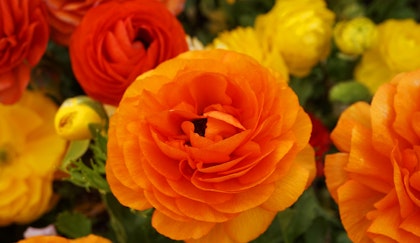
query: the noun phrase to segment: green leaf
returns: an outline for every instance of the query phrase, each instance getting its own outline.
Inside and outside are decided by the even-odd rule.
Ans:
[[[116,242],[121,243],[136,243],[140,242],[145,243],[166,243],[177,242],[159,234],[151,225],[151,217],[154,210],[148,210],[140,212],[128,208],[121,205],[115,197],[110,193],[106,193],[108,194],[103,195],[103,201],[107,208],[110,218],[110,224],[114,232],[115,236]]]
[[[57,217],[55,224],[56,229],[62,234],[67,237],[72,238],[77,238],[85,236],[90,234],[91,232],[92,227],[92,223],[89,218],[88,218],[84,215],[80,213],[74,212],[70,212],[67,211],[60,213]]]
[[[105,178],[105,165],[100,163],[96,163],[95,161],[91,161],[90,166],[87,166],[83,161],[79,159],[79,160],[73,162],[71,166],[68,171],[70,175],[69,181],[78,186],[83,187],[87,190],[91,188],[95,188],[102,193],[108,192],[110,191],[109,186]]]
[[[329,95],[329,99],[333,102],[339,102],[345,104],[350,104],[354,103],[358,101],[364,101],[369,102],[371,98],[371,95],[369,89],[361,83],[360,82],[352,81],[346,81],[348,82],[344,82],[338,83],[331,88]]]
[[[86,140],[79,140],[71,141],[68,148],[66,153],[63,159],[60,167],[63,171],[67,171],[69,165],[74,161],[78,159],[84,155],[88,149],[89,148],[90,140],[88,139]]]

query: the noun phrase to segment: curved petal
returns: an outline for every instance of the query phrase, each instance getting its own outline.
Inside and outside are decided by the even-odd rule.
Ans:
[[[172,239],[177,240],[194,239],[198,239],[202,237],[208,233],[216,225],[215,223],[203,222],[193,220],[186,222],[177,221],[173,219],[166,216],[158,211],[154,211],[152,218],[152,226],[160,233],[167,236]]]

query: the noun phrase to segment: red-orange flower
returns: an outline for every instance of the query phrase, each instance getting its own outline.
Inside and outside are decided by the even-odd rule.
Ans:
[[[342,222],[351,240],[355,242],[420,242],[420,236],[420,175],[420,70],[397,75],[392,81],[381,86],[374,95],[371,105],[361,102],[353,105],[344,111],[331,135],[334,143],[341,152],[327,156],[326,160],[325,171],[327,185],[333,197],[338,204]]]
[[[323,124],[321,120],[314,115],[310,114],[310,118],[313,126],[311,135],[309,143],[311,144],[315,151],[316,163],[317,173],[317,177],[323,177],[324,175],[324,156],[328,151],[329,150],[332,143],[330,137],[330,133],[327,127]]]
[[[278,211],[283,210],[294,203],[315,176],[314,150],[308,145],[311,129],[310,119],[300,106],[297,97],[285,81],[249,57],[235,52],[222,50],[190,51],[161,64],[157,68],[138,77],[127,90],[110,122],[106,171],[111,190],[123,205],[139,210],[155,208],[151,223],[160,233],[173,239],[191,242],[247,242],[257,237],[267,229]]]
[[[30,74],[31,68],[37,64],[45,52],[49,36],[49,31],[46,16],[46,12],[41,0],[2,0],[0,3],[0,103],[9,104],[15,103],[22,95],[30,80]]]
[[[80,22],[83,17],[90,8],[95,7],[99,4],[106,1],[111,1],[109,0],[42,0],[46,3],[48,11],[48,19],[51,29],[51,38],[57,43],[68,47],[70,41],[71,35]],[[166,6],[173,14],[178,14],[184,9],[185,0],[161,0]]]
[[[155,0],[146,0],[142,1],[132,0],[112,1],[103,3],[88,11],[73,34],[70,43],[70,55],[73,70],[77,79],[86,93],[93,98],[106,104],[117,105],[129,84],[140,74],[155,67],[160,63],[181,53],[188,49],[184,30],[175,16],[166,9],[165,5]]]

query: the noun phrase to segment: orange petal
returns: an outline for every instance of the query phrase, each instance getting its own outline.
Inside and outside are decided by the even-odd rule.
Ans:
[[[234,194],[231,199],[223,203],[217,204],[211,204],[210,206],[214,208],[219,211],[227,213],[239,213],[250,209],[258,206],[265,202],[272,195],[276,192],[274,184],[269,184],[267,185],[259,185],[242,192]]]
[[[220,212],[211,207],[206,203],[196,201],[182,197],[178,197],[180,198],[175,198],[175,203],[180,212],[184,214],[185,216],[195,220],[206,222],[224,222],[233,217],[233,212],[225,212],[227,213]]]
[[[275,185],[275,190],[271,196],[266,202],[262,204],[262,207],[268,210],[276,212],[283,210],[289,207],[296,202],[299,197],[307,187],[309,181],[310,183],[315,171],[315,162],[313,156],[307,160],[307,156],[301,155],[303,156],[298,156],[286,175],[277,181]],[[304,153],[313,154],[313,150],[309,147]],[[308,170],[309,165],[306,163],[312,163],[312,169]]]
[[[202,237],[208,233],[216,224],[212,223],[196,221],[192,220],[187,222],[177,221],[173,219],[166,216],[158,211],[154,211],[152,218],[152,225],[159,233],[164,235],[174,240],[179,240],[198,239]]]
[[[351,106],[346,109],[341,115],[334,130],[331,132],[331,137],[334,143],[339,150],[345,152],[349,152],[350,149],[351,135],[352,130],[355,125],[358,124],[367,128],[370,128],[370,108],[369,104],[362,102],[357,102]]]
[[[400,224],[402,223],[402,219],[399,212],[399,208],[397,205],[394,207],[389,207],[382,210],[377,212],[378,213],[368,229],[368,232],[371,233],[388,237],[392,239],[396,242],[418,242],[419,239],[418,236],[409,231],[406,231],[400,228]],[[416,229],[412,232],[418,232],[419,229],[418,225],[410,225]]]
[[[340,206],[340,217],[347,232],[349,237],[352,241],[357,242],[369,243],[372,241],[366,236],[366,232],[371,223],[370,221],[365,218],[367,214],[376,209],[372,206],[385,195],[372,190],[365,186],[355,181],[351,180],[348,181],[338,189],[338,203]]]
[[[389,83],[381,86],[375,94],[372,100],[371,107],[372,136],[372,140],[374,144],[376,150],[386,156],[389,156],[389,152],[393,149],[395,143],[396,135],[392,128],[395,117],[395,111],[393,110],[394,96],[396,90],[395,86]]]
[[[205,191],[200,189],[196,187],[188,180],[184,178],[175,181],[171,180],[168,180],[168,184],[170,185],[173,190],[182,196],[194,200],[204,202],[211,204],[216,204],[225,202],[231,199],[233,196],[232,194],[220,192],[210,191]]]
[[[265,232],[273,220],[277,212],[268,211],[263,209],[257,206],[256,208],[246,211],[229,221],[223,224],[225,230],[229,236],[233,239],[238,242],[248,242],[255,239],[264,232]]]
[[[348,162],[349,158],[349,153],[336,153],[334,154],[330,154],[326,156],[325,163],[324,171],[326,180],[326,183],[328,190],[335,201],[338,202],[338,198],[337,191],[339,187],[345,183],[348,179],[347,173],[344,168]]]
[[[226,232],[223,226],[223,224],[216,224],[210,232],[201,238],[197,239],[186,240],[185,243],[237,243],[237,241],[235,241],[231,238],[229,236]]]
[[[394,105],[393,107],[396,111],[395,116],[395,120],[393,126],[394,130],[402,137],[408,140],[410,144],[420,144],[420,138],[417,134],[412,125],[412,118],[414,113],[419,110],[418,105],[420,102],[420,83],[418,80],[420,76],[418,71],[416,76],[414,72],[412,73],[406,74],[396,78],[400,80],[397,85],[396,93],[394,99]]]
[[[393,169],[389,157],[384,156],[375,150],[372,145],[370,130],[360,125],[357,125],[353,128],[351,145],[352,149],[350,152],[349,161],[346,166],[346,171],[350,173],[351,171],[351,178],[355,178],[357,175],[357,181],[370,187],[375,190],[381,191],[385,193],[389,191],[393,186],[392,177],[393,179]]]
[[[133,208],[139,210],[144,210],[152,207],[144,195],[144,191],[138,187],[130,188],[122,184],[115,176],[110,166],[106,166],[106,172],[107,180],[111,188],[112,193],[113,193],[120,203],[128,207]]]

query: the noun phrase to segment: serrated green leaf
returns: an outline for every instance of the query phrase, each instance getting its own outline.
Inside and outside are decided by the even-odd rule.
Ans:
[[[60,213],[57,217],[55,224],[56,229],[62,234],[67,237],[72,238],[77,238],[85,236],[90,234],[92,230],[92,224],[91,220],[81,213],[64,211],[66,212]]]
[[[90,167],[86,165],[83,161],[79,159],[73,162],[71,167],[67,170],[70,175],[70,177],[68,180],[74,184],[86,188],[84,189],[89,190],[92,188],[96,189],[102,193],[110,192],[109,186],[105,178],[105,165],[101,163],[97,163],[91,160]]]

